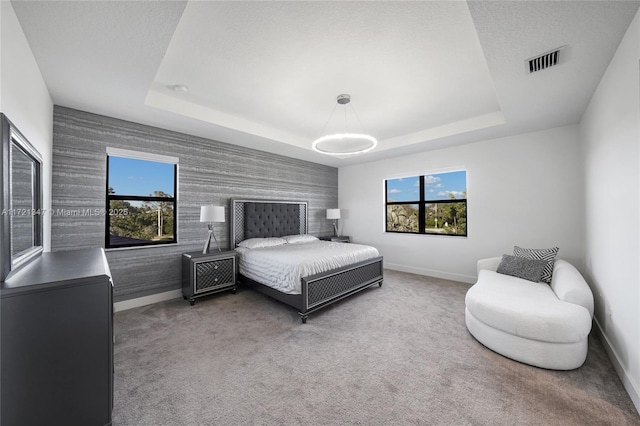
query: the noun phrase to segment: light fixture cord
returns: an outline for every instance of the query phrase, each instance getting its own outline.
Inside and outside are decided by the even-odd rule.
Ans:
[[[362,124],[356,111],[352,104],[350,104],[350,105],[357,120],[359,124],[362,129],[364,134],[368,134],[366,130]]]
[[[323,135],[327,126],[331,119],[334,114],[336,108],[338,104],[336,103],[333,108],[331,113],[328,119],[325,123],[325,124],[322,129],[320,133],[320,135]]]
[[[320,136],[324,134],[327,127],[333,116],[338,105],[341,105],[338,101],[334,106],[329,117],[325,123],[320,133]],[[352,110],[353,114],[356,118],[357,122],[365,135],[367,132],[360,119],[352,103],[348,102],[348,106],[350,106]],[[345,103],[344,106],[344,111],[345,129],[345,133],[348,133],[349,131],[348,121],[347,106]]]

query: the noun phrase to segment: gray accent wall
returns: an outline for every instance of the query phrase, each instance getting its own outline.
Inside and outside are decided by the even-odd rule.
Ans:
[[[205,204],[224,205],[226,209],[226,223],[215,223],[215,233],[223,249],[229,249],[229,198],[285,199],[307,201],[309,205],[309,233],[318,236],[331,234],[331,222],[325,219],[325,209],[338,207],[338,169],[282,156],[67,108],[55,106],[53,125],[53,160],[51,226],[52,251],[68,250],[80,248],[104,247],[105,216],[86,214],[91,210],[104,209],[106,204],[106,148],[111,147],[178,157],[178,244],[150,247],[106,250],[114,282],[114,300],[119,301],[179,289],[181,285],[181,253],[190,251],[201,250],[207,235],[206,224],[199,222],[200,206]]]

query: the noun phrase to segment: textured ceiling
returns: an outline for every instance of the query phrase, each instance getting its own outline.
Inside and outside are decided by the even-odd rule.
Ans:
[[[66,106],[330,165],[338,166],[455,145],[578,122],[602,75],[639,6],[639,1],[543,1],[311,2],[193,2],[13,1],[13,5],[56,105]],[[349,130],[365,130],[379,139],[378,147],[369,153],[343,158],[328,157],[310,150],[312,141],[324,131],[344,129],[344,121],[339,113],[327,124],[338,94],[349,93],[358,118],[348,117]],[[567,46],[560,65],[531,75],[525,71],[525,59],[561,46]],[[169,90],[168,85],[187,85],[188,93]]]

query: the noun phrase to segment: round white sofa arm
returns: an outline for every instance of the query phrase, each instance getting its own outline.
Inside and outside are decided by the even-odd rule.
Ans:
[[[477,261],[477,272],[479,276],[480,269],[481,270],[485,269],[487,270],[496,271],[501,261],[502,257],[493,257],[491,258],[481,259]]]
[[[573,265],[566,261],[561,259],[557,259],[554,264],[552,279],[550,286],[558,298],[563,301],[579,305],[585,308],[589,311],[591,317],[593,318],[594,312],[594,299],[590,288],[580,273]]]

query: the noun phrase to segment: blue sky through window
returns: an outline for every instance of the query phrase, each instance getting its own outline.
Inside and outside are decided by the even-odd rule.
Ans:
[[[463,194],[466,189],[466,171],[457,171],[453,172],[425,175],[425,200],[447,200],[451,198],[449,194],[453,194],[458,199],[463,198]]]
[[[425,200],[449,200],[452,193],[458,199],[463,198],[463,193],[466,189],[466,171],[461,171],[430,174],[425,175]],[[419,176],[414,176],[405,178],[391,179],[387,180],[387,202],[395,201],[398,202],[406,201],[410,201],[414,202],[420,200],[419,187]]]
[[[108,180],[109,186],[113,188],[116,195],[127,195],[146,196],[153,195],[155,191],[161,191],[174,197],[174,164],[128,158],[109,156],[109,173]]]
[[[419,177],[417,176],[394,179],[387,180],[387,201],[411,201],[415,202],[420,200],[419,189]]]

